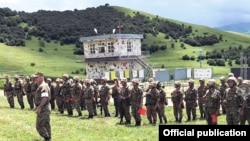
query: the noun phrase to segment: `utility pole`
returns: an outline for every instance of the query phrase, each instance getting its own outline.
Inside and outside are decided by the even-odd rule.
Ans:
[[[203,49],[201,48],[199,52],[199,58],[200,64],[200,68],[202,68],[202,58],[203,60],[202,55]]]
[[[240,67],[241,65],[240,70],[240,77],[242,77],[243,78],[244,69],[243,71],[244,65],[244,59],[243,52],[240,52]]]

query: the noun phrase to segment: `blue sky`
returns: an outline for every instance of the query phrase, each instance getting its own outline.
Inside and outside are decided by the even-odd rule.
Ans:
[[[213,27],[223,26],[226,25],[238,23],[250,23],[250,0],[0,0],[0,7],[8,7],[13,10],[29,12],[35,12],[39,10],[58,10],[56,11],[72,10],[76,9],[80,10],[85,9],[88,7],[97,7],[103,5],[107,3],[111,6],[120,6],[142,11],[161,16],[162,17],[169,18],[185,22]]]

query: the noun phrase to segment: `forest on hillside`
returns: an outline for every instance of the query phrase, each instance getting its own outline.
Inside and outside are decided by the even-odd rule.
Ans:
[[[178,24],[169,20],[160,18],[156,15],[153,19],[138,12],[134,12],[134,16],[125,15],[125,13],[119,12],[108,4],[97,7],[92,7],[82,10],[51,11],[40,10],[36,12],[28,13],[24,11],[14,11],[8,8],[0,8],[0,42],[10,46],[25,46],[25,40],[30,40],[33,36],[48,42],[54,41],[60,43],[61,45],[68,44],[74,44],[79,50],[75,54],[83,54],[83,50],[81,48],[82,44],[79,42],[79,38],[83,36],[92,36],[97,34],[93,30],[95,27],[98,31],[97,35],[107,34],[111,34],[114,28],[118,30],[118,26],[122,27],[121,30],[122,33],[141,34],[151,34],[155,36],[160,32],[165,34],[165,38],[167,39],[171,38],[176,40],[179,39],[184,43],[194,46],[212,45],[216,43],[220,42],[220,37],[216,35],[212,35],[196,36],[192,37],[190,36],[193,32],[192,26],[183,24]],[[146,45],[146,49],[144,46],[144,50],[153,51],[152,47]]]

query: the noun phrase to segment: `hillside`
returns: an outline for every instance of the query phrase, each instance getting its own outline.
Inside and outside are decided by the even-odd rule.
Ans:
[[[220,27],[216,27],[216,29],[222,30],[225,31],[240,32],[238,33],[250,34],[250,23],[236,23],[238,24],[234,24]]]
[[[49,74],[54,77],[59,77],[64,73],[83,76],[85,67],[84,63],[76,63],[82,61],[84,57],[82,50],[82,46],[79,42],[79,37],[96,35],[92,29],[97,28],[99,34],[108,33],[119,24],[123,25],[122,33],[141,33],[145,35],[143,42],[142,50],[151,52],[148,61],[155,68],[166,68],[172,70],[175,68],[192,67],[201,67],[198,58],[202,49],[201,57],[203,58],[202,67],[213,67],[215,76],[228,74],[230,67],[236,67],[240,65],[235,64],[235,59],[239,58],[239,53],[250,46],[250,37],[237,34],[230,32],[226,32],[204,26],[181,22],[173,19],[169,19],[141,11],[121,7],[105,5],[94,8],[89,8],[85,10],[66,11],[62,12],[56,11],[46,11],[42,10],[33,13],[17,12],[12,13],[11,10],[6,14],[5,8],[5,19],[14,20],[15,24],[11,21],[7,22],[2,22],[0,28],[1,31],[0,36],[1,45],[0,43],[0,66],[1,70],[0,74],[7,73],[14,74],[16,70],[21,74],[31,74],[38,70],[42,71]],[[224,65],[220,66],[216,65],[209,66],[207,63],[208,59],[214,61],[220,60],[224,60]],[[186,54],[190,59],[184,61],[183,58]],[[230,54],[228,49],[234,49],[234,54]],[[14,33],[21,36],[10,36],[13,38],[7,38]],[[232,65],[228,65],[229,61],[231,61]],[[215,57],[214,54],[220,54]],[[225,57],[230,58],[225,60]]]

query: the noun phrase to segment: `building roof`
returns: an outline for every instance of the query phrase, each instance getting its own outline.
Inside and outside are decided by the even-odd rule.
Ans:
[[[107,34],[103,35],[92,36],[86,37],[80,37],[79,41],[82,42],[95,40],[99,40],[114,39],[120,39],[118,38],[127,39],[143,39],[143,34]]]

